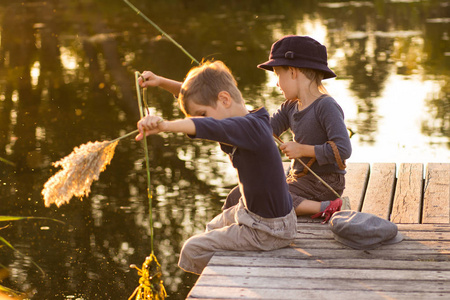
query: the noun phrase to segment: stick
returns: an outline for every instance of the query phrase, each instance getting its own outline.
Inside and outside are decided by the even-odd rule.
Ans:
[[[154,236],[153,228],[152,205],[152,197],[151,184],[150,169],[148,151],[147,138],[146,140],[145,129],[143,133],[144,134],[143,143],[144,143],[145,159],[146,163],[147,179],[147,192],[149,203],[149,221],[150,227],[151,249],[151,254],[154,254],[153,240]],[[135,78],[137,95],[140,114],[141,120],[144,116],[143,109],[144,104],[147,109],[148,113],[148,108],[145,101],[143,101],[138,82],[140,76],[140,73],[136,71],[135,74]]]
[[[179,44],[173,39],[156,24],[152,21],[146,16],[136,7],[127,0],[123,0],[126,4],[130,6],[138,15],[140,15],[148,22],[159,31],[162,35],[167,37],[170,41],[180,49],[193,61],[199,65],[200,63],[188,52]]]
[[[112,143],[116,141],[120,140],[129,136],[133,134],[135,134],[139,132],[139,130],[135,130],[133,131],[128,133],[115,139],[110,141],[110,143]]]
[[[340,195],[319,176],[309,167],[300,159],[296,158],[297,162],[298,161],[310,172],[319,180],[328,188],[339,198],[342,200]],[[277,135],[273,134],[274,140],[278,143],[276,144],[280,145],[284,143]]]

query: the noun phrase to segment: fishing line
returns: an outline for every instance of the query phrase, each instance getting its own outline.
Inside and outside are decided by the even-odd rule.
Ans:
[[[127,0],[123,0],[126,4],[130,6],[136,13],[142,17],[155,28],[164,36],[166,37],[175,45],[181,50],[193,61],[199,65],[200,65],[199,61],[198,61],[186,50],[179,44],[169,35],[164,31],[155,23],[144,14],[135,6]]]

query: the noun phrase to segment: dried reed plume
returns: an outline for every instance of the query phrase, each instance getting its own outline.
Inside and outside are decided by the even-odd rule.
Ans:
[[[89,142],[78,147],[75,147],[72,153],[58,161],[53,163],[55,167],[60,166],[63,168],[49,179],[45,184],[41,193],[44,198],[46,208],[55,203],[58,207],[65,203],[68,203],[73,196],[79,197],[88,196],[90,192],[90,187],[93,181],[99,179],[99,174],[103,171],[113,158],[115,149],[119,141],[118,139],[113,141],[93,142]]]

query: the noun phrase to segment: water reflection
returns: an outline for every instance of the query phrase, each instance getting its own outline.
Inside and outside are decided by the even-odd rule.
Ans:
[[[56,170],[50,164],[70,153],[74,147],[89,141],[112,139],[134,130],[138,115],[133,71],[148,69],[165,76],[181,80],[192,65],[187,57],[120,1],[26,1],[10,4],[0,4],[1,35],[0,54],[0,156],[16,163],[16,168],[0,162],[0,215],[24,215],[43,216],[64,220],[66,226],[43,220],[18,222],[0,231],[24,256],[1,247],[0,263],[10,269],[10,276],[1,284],[34,294],[33,299],[66,299],[72,296],[88,299],[126,299],[138,284],[137,274],[128,268],[129,263],[141,264],[150,251],[147,188],[142,146],[131,139],[120,141],[112,162],[93,185],[91,195],[82,201],[75,199],[61,208],[45,208],[40,193],[44,183]],[[449,36],[450,8],[445,1],[413,1],[350,1],[334,2],[312,1],[230,1],[227,5],[209,1],[149,1],[135,0],[135,4],[198,59],[205,57],[224,60],[235,73],[244,96],[251,107],[265,105],[272,113],[283,100],[270,74],[257,69],[255,65],[266,60],[272,42],[283,34],[308,34],[327,45],[331,66],[339,76],[326,82],[326,87],[343,107],[349,125],[356,134],[352,139],[354,161],[450,161]],[[220,211],[221,201],[237,179],[227,160],[215,144],[189,140],[180,134],[149,137],[154,211],[155,252],[163,267],[165,284],[171,299],[184,299],[196,278],[177,268],[178,253],[184,240],[204,229],[204,224]],[[149,104],[167,119],[181,117],[173,97],[160,90],[151,90]],[[32,259],[46,271],[45,277],[31,264]]]

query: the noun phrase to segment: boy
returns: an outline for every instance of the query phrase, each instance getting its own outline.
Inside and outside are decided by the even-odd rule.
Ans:
[[[179,265],[185,271],[200,274],[216,251],[233,250],[272,250],[288,246],[296,236],[296,217],[278,149],[273,140],[268,111],[263,108],[249,112],[246,108],[236,82],[229,69],[220,61],[205,63],[198,67],[192,68],[180,88],[176,82],[157,76],[150,72],[144,72],[142,86],[148,77],[158,79],[150,85],[159,86],[173,92],[180,90],[178,97],[181,109],[187,117],[183,120],[165,121],[156,116],[147,116],[138,122],[139,135],[135,139],[140,141],[144,135],[156,134],[160,132],[180,132],[188,134],[192,138],[198,138],[218,141],[223,151],[229,155],[233,165],[237,170],[241,195],[239,204],[224,211],[207,224],[206,231],[187,240],[181,250]]]

